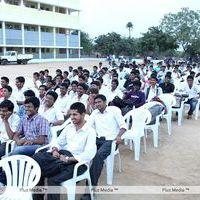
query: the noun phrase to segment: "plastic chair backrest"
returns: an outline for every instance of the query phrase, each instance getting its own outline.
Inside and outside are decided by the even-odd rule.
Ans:
[[[23,155],[15,155],[8,157],[1,160],[0,163],[0,167],[2,167],[5,172],[7,181],[7,186],[9,187],[28,188],[30,189],[36,186],[40,179],[41,175],[41,171],[40,167],[37,162],[30,157]]]
[[[124,117],[125,120],[127,125],[128,129],[134,132],[134,135],[136,135],[138,134],[142,136],[144,135],[144,129],[146,124],[150,119],[151,121],[151,115],[149,111],[141,108],[137,108],[137,109],[132,110],[127,113]],[[130,119],[132,119],[131,125],[130,123]]]

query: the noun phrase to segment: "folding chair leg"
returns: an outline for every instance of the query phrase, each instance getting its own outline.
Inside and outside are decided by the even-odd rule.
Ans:
[[[75,200],[75,199],[76,185],[69,185],[71,186],[67,187],[67,194],[68,200]]]
[[[143,139],[144,145],[144,152],[147,153],[146,142],[146,137],[144,135]]]
[[[94,194],[92,188],[91,179],[89,178],[86,180],[88,181],[88,185],[90,193],[91,200],[94,200]]]
[[[140,153],[140,138],[136,138],[138,139],[135,139],[134,144],[135,156],[135,160],[138,161],[139,161]]]

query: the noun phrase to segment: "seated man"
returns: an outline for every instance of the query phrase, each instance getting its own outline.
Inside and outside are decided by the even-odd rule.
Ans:
[[[12,140],[14,135],[14,132],[16,132],[18,127],[20,123],[20,119],[18,115],[14,113],[13,112],[14,108],[14,104],[9,100],[4,100],[4,101],[0,103],[0,117],[1,115],[0,122],[0,158],[5,155],[5,153],[6,141],[10,139]]]
[[[171,82],[171,76],[170,75],[166,75],[163,83],[160,84],[159,87],[162,88],[163,93],[173,93],[175,88],[174,84],[172,83]]]
[[[53,126],[62,125],[64,121],[64,116],[60,110],[55,108],[54,105],[58,97],[58,95],[57,93],[53,91],[50,91],[46,93],[45,98],[44,104],[41,105],[38,112],[46,119],[47,119],[50,125]]]
[[[17,144],[12,153],[12,155],[20,154],[25,155],[32,156],[35,152],[35,150],[43,145],[48,143],[49,127],[48,121],[40,115],[39,116],[38,111],[40,103],[38,98],[36,97],[32,97],[30,98],[25,100],[25,103],[24,101],[26,112],[26,116],[22,119],[19,127],[13,138],[16,142],[16,144]]]
[[[146,88],[145,93],[146,101],[149,102],[155,97],[160,95],[163,94],[162,88],[161,88],[157,85],[157,81],[158,81],[156,77],[156,75],[152,74],[150,80],[150,86]]]
[[[95,97],[95,104],[97,109],[93,111],[90,117],[88,123],[89,121],[90,126],[94,127],[95,130],[97,135],[96,141],[97,147],[97,152],[93,160],[90,170],[91,179],[92,183],[93,186],[97,186],[99,177],[100,177],[104,162],[105,159],[110,155],[111,151],[112,142],[115,140],[117,145],[121,143],[122,142],[121,137],[124,133],[126,130],[126,125],[123,117],[121,113],[120,109],[114,106],[107,106],[106,103],[106,97],[100,94]],[[89,195],[87,194],[81,199],[90,199]]]
[[[88,161],[92,160],[95,155],[96,151],[96,135],[94,129],[89,126],[86,122],[84,118],[86,112],[85,107],[81,102],[76,102],[70,106],[70,117],[72,122],[63,130],[54,145],[52,145],[51,152],[39,152],[32,157],[39,163],[42,173],[41,179],[38,185],[44,185],[44,178],[48,177],[48,186],[59,186],[63,182],[67,180],[72,178],[73,176],[74,167],[77,162]],[[48,200],[60,200],[59,194],[48,194]],[[78,168],[78,175],[84,172],[87,166],[83,165]],[[34,195],[34,199],[37,200],[43,199],[43,195]]]
[[[199,86],[194,84],[194,79],[193,77],[189,75],[187,78],[187,84],[182,88],[183,92],[184,92],[189,95],[188,100],[187,102],[184,102],[190,105],[190,110],[189,108],[188,117],[186,118],[191,119],[193,114],[193,113],[196,108],[196,104],[197,105],[200,92]]]

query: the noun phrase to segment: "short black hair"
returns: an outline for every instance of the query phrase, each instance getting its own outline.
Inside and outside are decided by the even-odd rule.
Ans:
[[[38,77],[41,75],[37,72],[35,72],[32,74]]]
[[[68,77],[69,73],[68,71],[64,71],[63,74],[66,74]]]
[[[35,97],[35,92],[31,90],[26,90],[23,94],[25,95],[23,96],[31,97]]]
[[[86,79],[84,75],[79,75],[78,79],[79,78],[80,78],[84,80],[85,82]]]
[[[55,71],[59,73],[62,74],[62,70],[61,69],[58,69]]]
[[[86,91],[88,90],[88,85],[84,83],[80,83],[77,85],[81,87]]]
[[[8,90],[8,92],[12,93],[12,87],[8,85],[7,85],[2,88],[4,88]]]
[[[94,100],[99,99],[100,99],[105,102],[107,101],[106,97],[104,95],[100,94],[98,94],[94,99]]]
[[[46,96],[49,95],[53,97],[54,98],[54,102],[57,100],[58,96],[58,94],[57,93],[53,91],[50,91],[46,93]]]
[[[91,85],[95,85],[99,87],[100,87],[101,83],[98,81],[93,81],[92,80]]]
[[[69,87],[70,83],[70,80],[66,78],[66,79],[63,80],[63,84],[64,83],[68,84]]]
[[[45,73],[42,69],[39,73],[40,74],[45,75]]]
[[[62,83],[61,83],[59,87],[63,87],[67,90],[69,86],[66,82]]]
[[[20,82],[21,83],[25,83],[25,78],[23,76],[20,76],[16,77],[16,80]]]
[[[49,70],[47,69],[45,69],[44,72],[48,72],[49,74]]]
[[[9,100],[5,100],[0,103],[0,108],[8,108],[8,111],[13,112],[14,108],[14,104]]]
[[[190,75],[188,77],[187,75],[187,80],[190,79],[194,80],[194,77]]]
[[[46,92],[47,90],[47,86],[45,85],[41,85],[40,84],[39,89],[42,88],[44,88]]]
[[[99,94],[99,90],[96,88],[89,88],[89,89],[88,93],[97,94]]]
[[[0,80],[3,80],[7,82],[8,84],[9,82],[9,78],[5,76],[4,76],[0,78],[2,79]]]
[[[76,102],[74,103],[70,106],[70,110],[77,110],[79,114],[80,113],[81,114],[86,113],[86,109],[83,103],[80,102]]]
[[[96,79],[96,80],[100,82],[102,85],[103,83],[103,78],[99,77]]]
[[[31,98],[26,99],[24,103],[25,104],[27,104],[32,103],[34,107],[35,108],[39,108],[40,104],[40,102],[38,98],[36,97],[29,97]]]
[[[79,82],[78,84],[78,81],[72,81],[71,84],[72,86],[74,84],[78,86]]]
[[[133,86],[137,86],[141,88],[141,81],[137,80],[136,80],[134,81],[133,82]]]

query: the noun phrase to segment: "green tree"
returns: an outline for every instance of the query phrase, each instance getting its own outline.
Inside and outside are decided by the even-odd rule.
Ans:
[[[129,34],[129,39],[131,36],[131,30],[133,29],[133,25],[132,22],[128,22],[126,25],[127,30],[128,28]]]
[[[177,46],[176,41],[173,37],[166,33],[162,33],[164,32],[158,28],[160,27],[150,27],[147,32],[143,34],[143,38],[142,36],[138,41],[137,46],[139,52],[137,53],[153,56],[158,56],[165,53],[174,51],[174,50],[178,48],[178,44]]]
[[[179,46],[183,48],[183,49],[185,52],[190,45],[191,45],[192,41],[196,40],[199,36],[200,32],[200,11],[197,11],[189,10],[189,8],[182,8],[179,12],[174,14],[172,13],[165,15],[161,22],[160,27],[163,31],[164,32],[171,35],[176,38],[176,42],[177,41]]]
[[[94,47],[92,40],[87,33],[83,32],[81,32],[81,46],[83,47],[82,54],[83,54],[91,55],[92,51],[93,53]]]
[[[95,40],[95,50],[104,55],[115,54],[115,55],[119,55],[121,51],[120,46],[121,45],[119,45],[122,40],[121,35],[114,32],[110,33],[98,36]]]
[[[199,38],[195,40],[193,41],[192,41],[191,45],[189,45],[186,51],[186,54],[191,56],[200,55],[200,38]]]

